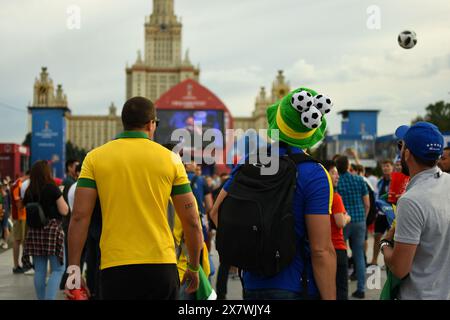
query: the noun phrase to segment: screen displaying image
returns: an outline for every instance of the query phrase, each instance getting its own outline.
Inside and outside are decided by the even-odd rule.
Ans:
[[[214,141],[215,145],[221,148],[223,144],[224,128],[224,116],[223,111],[211,110],[203,110],[199,111],[193,110],[157,110],[157,117],[161,120],[155,134],[155,141],[161,144],[170,143],[177,143],[181,140],[172,139],[172,133],[177,129],[186,129],[189,133],[191,137],[191,145],[193,145],[195,136],[201,140],[201,138],[206,130],[211,129],[215,129],[220,130],[222,141]],[[210,144],[212,142],[207,141],[202,143],[203,147]],[[200,122],[202,126],[194,126],[194,122]]]

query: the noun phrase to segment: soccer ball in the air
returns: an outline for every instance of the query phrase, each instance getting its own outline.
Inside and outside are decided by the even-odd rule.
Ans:
[[[291,102],[291,106],[295,109],[300,112],[304,112],[305,111],[309,108],[313,106],[314,101],[314,97],[308,92],[303,90],[292,95]]]
[[[333,107],[333,104],[330,98],[324,95],[320,94],[316,96],[314,102],[314,106],[324,115],[330,112],[332,107]]]
[[[322,123],[322,114],[316,107],[312,106],[306,111],[301,113],[301,121],[303,125],[310,129],[315,129],[319,127]]]
[[[414,47],[417,43],[417,37],[415,32],[413,31],[404,31],[400,33],[398,37],[398,42],[401,47],[405,49],[410,49]]]

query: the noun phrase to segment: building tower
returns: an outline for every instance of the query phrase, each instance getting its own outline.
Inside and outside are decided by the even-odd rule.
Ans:
[[[128,99],[134,96],[143,96],[155,101],[165,92],[175,85],[189,78],[198,81],[200,70],[192,65],[187,52],[185,59],[182,59],[182,24],[175,14],[174,9],[174,0],[153,0],[153,13],[146,19],[145,28],[145,41],[143,58],[139,50],[136,61],[132,66],[126,68],[126,98]]]
[[[52,79],[50,78],[46,67],[42,67],[40,78],[35,80],[34,88],[33,103],[28,107],[29,117],[29,130],[31,133],[31,164],[38,160],[47,160],[51,165],[53,171],[53,175],[60,178],[64,177],[65,154],[66,132],[66,119],[70,114],[70,109],[68,108],[67,97],[64,93],[61,85],[57,85],[56,93],[55,91]]]

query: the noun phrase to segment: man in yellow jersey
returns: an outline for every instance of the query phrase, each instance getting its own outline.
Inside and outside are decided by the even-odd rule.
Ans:
[[[167,221],[167,208],[170,196],[182,224],[190,260],[182,282],[188,282],[186,292],[191,293],[197,291],[200,253],[202,247],[203,239],[194,198],[186,172],[179,156],[152,141],[158,122],[154,105],[150,100],[142,97],[133,97],[126,102],[122,111],[122,122],[125,130],[116,139],[88,153],[84,161],[77,187],[73,212],[69,230],[69,274],[79,274],[78,267],[83,246],[85,242],[90,220],[97,196],[101,202],[103,226],[100,243],[101,255],[101,268],[100,293],[102,299],[177,299],[180,282],[178,277],[173,237]],[[73,289],[73,278],[68,277],[67,289]],[[85,283],[81,278],[81,286],[85,288]],[[70,291],[65,292],[70,298]]]

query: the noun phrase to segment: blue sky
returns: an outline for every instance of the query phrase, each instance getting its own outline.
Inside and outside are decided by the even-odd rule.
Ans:
[[[374,108],[382,110],[379,119],[379,134],[392,133],[396,127],[423,113],[429,103],[449,99],[450,85],[450,3],[446,0],[421,1],[417,0],[379,1],[351,0],[332,1],[313,0],[175,0],[175,13],[183,19],[183,50],[189,48],[191,61],[201,67],[200,82],[218,95],[236,116],[249,116],[254,108],[254,100],[261,85],[269,89],[279,69],[283,69],[292,88],[306,86],[328,95],[334,100],[335,107],[328,119],[331,134],[340,132],[340,118],[336,112],[349,108]],[[125,98],[125,65],[135,61],[137,50],[144,47],[144,19],[152,10],[152,0],[57,0],[0,0],[0,44],[0,142],[22,142],[27,130],[27,118],[26,107],[32,99],[34,78],[38,76],[41,66],[46,66],[55,84],[62,83],[69,100],[69,106],[74,114],[105,114],[112,100],[120,108]],[[398,32],[409,29],[417,32],[418,44],[413,50],[404,50],[397,45]],[[68,15],[66,11],[71,4],[81,7],[81,30],[69,30],[66,26]],[[375,4],[380,10],[380,29],[375,30],[367,28],[367,7]]]

